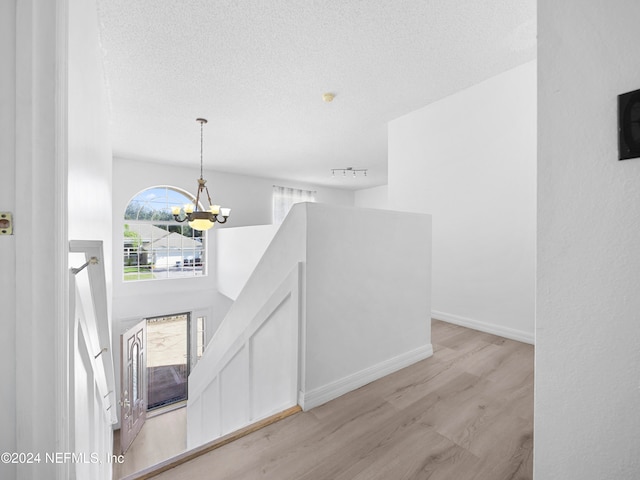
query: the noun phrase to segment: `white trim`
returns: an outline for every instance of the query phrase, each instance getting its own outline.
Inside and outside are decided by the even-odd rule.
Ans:
[[[306,314],[307,308],[306,301],[307,297],[306,286],[306,262],[298,262],[298,277],[298,338],[298,366],[297,391],[295,395],[298,405],[302,406],[304,403],[304,396],[302,392],[306,389],[306,371],[307,331]]]
[[[187,404],[187,427],[189,431],[187,438],[187,448],[190,449],[202,443],[225,435],[231,431],[261,420],[295,405],[299,374],[299,319],[297,315],[299,311],[301,274],[301,264],[299,261],[254,315],[244,313],[249,320],[241,331],[237,332],[236,338],[225,347],[225,342],[230,336],[228,331],[222,331],[221,337],[214,336],[205,353],[189,378],[189,394]],[[282,404],[272,408],[267,413],[255,414],[254,405],[254,396],[253,343],[255,336],[283,305],[288,301],[292,302],[291,310],[293,326],[290,340],[295,352],[290,367],[289,377],[292,381],[289,399]],[[227,368],[238,355],[246,355],[248,392],[247,408],[244,422],[230,429],[222,422],[225,413],[222,408],[223,377]],[[201,426],[210,423],[203,419],[204,413],[198,406],[204,402],[205,395],[214,382],[217,386],[218,399],[215,406],[208,405],[209,410],[216,409],[213,415],[217,416],[218,430],[212,438],[212,432],[204,432]],[[223,322],[229,322],[229,315]]]
[[[55,289],[55,332],[54,359],[56,365],[55,384],[56,451],[70,452],[74,441],[74,435],[71,430],[73,410],[74,406],[71,399],[72,382],[70,378],[71,367],[70,358],[73,350],[72,323],[70,317],[70,283],[68,267],[68,214],[67,201],[68,163],[68,53],[69,9],[68,0],[58,0],[56,4],[55,35],[56,35],[55,66],[56,71],[55,90],[55,207],[54,258],[54,274],[57,279]],[[60,480],[70,477],[70,466],[64,462],[56,467],[56,478]]]
[[[535,345],[535,334],[491,323],[442,312],[432,310],[432,318],[438,320],[484,332],[529,344]]]
[[[309,392],[300,392],[299,397],[299,402],[302,409],[306,411],[323,404],[353,390],[372,382],[433,355],[433,349],[432,344],[428,344],[413,350],[384,361],[321,387],[315,389]]]
[[[103,242],[99,240],[69,240],[69,252],[84,253],[84,258],[88,263],[92,257],[98,259],[96,264],[87,265],[84,271],[78,275],[87,275],[87,282],[76,282],[76,286],[80,289],[80,298],[90,302],[85,309],[85,318],[81,319],[80,323],[88,345],[94,350],[90,352],[93,357],[91,364],[98,379],[96,381],[102,397],[105,411],[111,410],[108,414],[111,424],[117,424],[117,399],[115,393],[115,358],[112,346],[112,334],[109,323],[107,291],[104,261]],[[96,361],[96,355],[106,348],[105,354],[100,354]]]
[[[290,298],[295,301],[295,293],[292,289],[284,287],[279,288],[246,328],[231,344],[217,362],[215,367],[207,370],[207,376],[202,380],[198,379],[194,380],[190,380],[189,389],[189,399],[194,398],[200,398],[205,390],[211,382],[206,380],[218,377],[244,347],[249,344],[253,336],[260,328],[263,324],[267,322],[286,300]]]
[[[70,438],[69,415],[69,295],[67,259],[67,68],[68,0],[43,1],[25,0],[16,3],[15,80],[15,187],[20,199],[15,206],[16,230],[16,261],[21,264],[15,275],[16,292],[23,292],[16,297],[16,359],[16,424],[18,428],[15,447],[18,452],[33,452],[68,451]],[[67,462],[54,465],[17,465],[17,478],[68,478],[71,468]],[[49,274],[40,272],[45,264]],[[31,221],[33,217],[39,219],[37,226]]]

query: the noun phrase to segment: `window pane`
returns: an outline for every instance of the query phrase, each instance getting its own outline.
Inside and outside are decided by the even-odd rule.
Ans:
[[[205,248],[203,232],[191,229],[187,223],[181,223],[174,220],[171,210],[174,206],[182,207],[194,200],[182,192],[170,187],[154,187],[141,192],[132,199],[125,212],[124,237],[123,243],[124,281],[201,276],[205,274]]]
[[[293,205],[296,203],[307,202],[315,202],[315,191],[302,190],[273,185],[272,199],[273,203],[273,213],[272,218],[274,224],[280,224],[284,219]]]
[[[204,351],[205,345],[205,317],[197,317],[197,330],[196,335],[197,343],[196,347],[197,357],[198,361],[202,356]]]

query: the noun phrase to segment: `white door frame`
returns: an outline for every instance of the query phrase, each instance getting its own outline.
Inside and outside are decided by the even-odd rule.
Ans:
[[[14,233],[16,246],[15,305],[16,378],[15,393],[17,399],[15,417],[20,433],[15,440],[16,452],[45,452],[68,451],[70,444],[70,415],[69,364],[70,352],[67,203],[67,132],[68,0],[16,0],[15,33],[15,192]],[[43,462],[38,465],[17,465],[17,478],[44,477],[62,479],[69,479],[69,463],[47,464]],[[37,302],[33,298],[32,291],[37,291]]]

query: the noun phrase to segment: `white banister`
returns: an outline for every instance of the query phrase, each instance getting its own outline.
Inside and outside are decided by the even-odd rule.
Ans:
[[[299,338],[300,284],[302,264],[296,264],[286,277],[240,331],[236,330],[233,337],[229,333],[215,336],[207,347],[208,354],[206,359],[202,359],[189,377],[189,405],[187,411],[187,447],[192,448],[294,406],[297,402]]]
[[[113,453],[113,424],[117,422],[117,415],[113,353],[111,349],[111,326],[102,241],[74,240],[69,242],[69,277],[68,380],[68,451],[87,461],[71,462],[65,478],[111,480],[113,471],[111,457]]]
[[[114,358],[111,348],[111,325],[109,317],[107,291],[102,241],[80,240],[70,240],[68,250],[72,253],[83,253],[85,263],[79,267],[71,268],[72,277],[76,277],[74,283],[79,296],[78,300],[82,303],[84,315],[80,316],[73,315],[72,320],[79,320],[86,340],[89,353],[93,359],[97,384],[104,403],[105,412],[108,412],[111,423],[117,423],[117,413],[115,391],[115,381]],[[75,314],[73,303],[70,310]],[[86,271],[86,279],[84,275],[83,271]]]

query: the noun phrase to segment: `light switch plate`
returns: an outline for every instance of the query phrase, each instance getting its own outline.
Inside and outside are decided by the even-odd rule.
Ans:
[[[635,158],[640,158],[640,89],[617,96],[618,98],[618,130],[619,160],[623,160]]]

